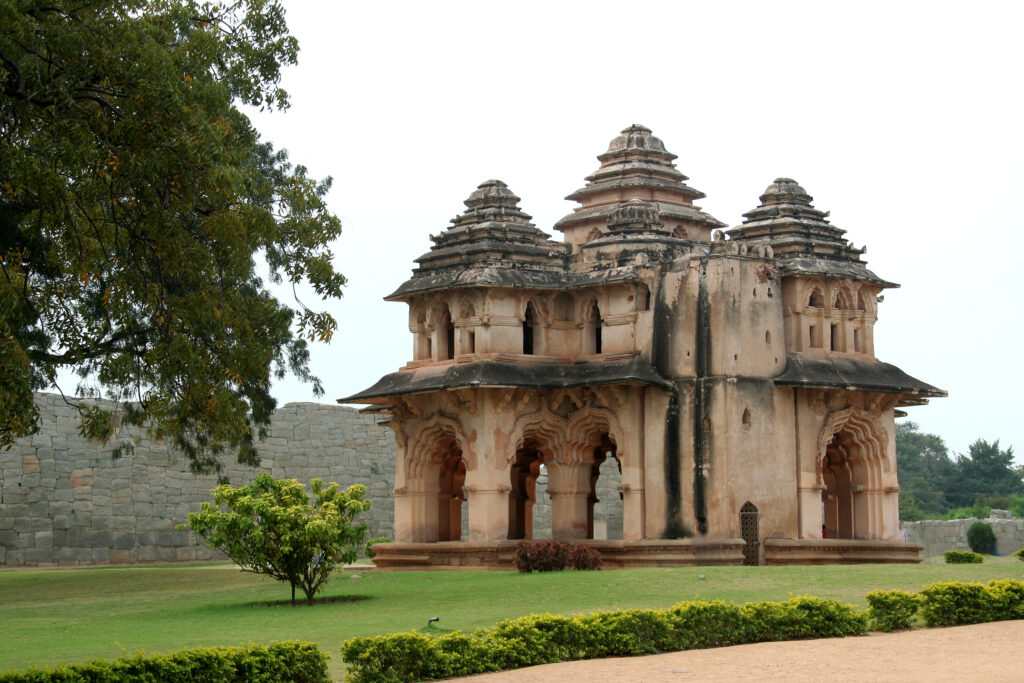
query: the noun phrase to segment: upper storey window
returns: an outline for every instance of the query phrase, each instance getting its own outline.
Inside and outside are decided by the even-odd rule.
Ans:
[[[593,354],[602,354],[602,332],[603,322],[600,309],[597,303],[593,302],[590,307],[587,316],[587,341],[589,348],[589,352]]]
[[[437,359],[442,360],[449,360],[454,359],[455,351],[455,328],[449,307],[445,306],[442,311],[437,328]]]
[[[533,302],[528,302],[526,308],[522,324],[523,332],[523,354],[531,355],[535,353],[535,334],[537,326],[537,315]]]
[[[815,287],[812,291],[809,298],[808,307],[824,308],[824,296],[819,288]]]

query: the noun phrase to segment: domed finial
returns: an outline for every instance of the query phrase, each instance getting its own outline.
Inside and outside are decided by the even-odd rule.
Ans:
[[[648,135],[652,133],[651,129],[639,124],[634,123],[625,129],[621,131],[621,134],[629,135],[630,134],[635,134]]]
[[[486,206],[495,207],[515,207],[520,200],[508,187],[502,180],[490,179],[482,183],[478,187],[464,202],[467,207],[474,209]]]
[[[794,179],[783,177],[778,177],[767,188],[760,198],[763,204],[787,202],[789,203],[810,204],[813,199]]]

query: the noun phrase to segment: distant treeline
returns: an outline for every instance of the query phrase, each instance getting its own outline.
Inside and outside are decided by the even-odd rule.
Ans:
[[[945,444],[939,436],[919,432],[915,422],[903,422],[896,425],[896,444],[900,493],[900,512],[902,520],[949,519],[987,516],[992,508],[1012,510],[1017,517],[1024,517],[1024,466],[1014,466],[1012,446],[1001,451],[998,440],[992,443],[979,439],[970,445],[968,453],[951,457]]]

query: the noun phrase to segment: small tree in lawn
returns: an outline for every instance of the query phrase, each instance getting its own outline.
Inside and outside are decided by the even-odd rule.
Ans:
[[[214,504],[202,502],[201,511],[188,514],[188,523],[178,528],[189,528],[210,547],[224,551],[244,571],[267,575],[290,584],[293,605],[297,586],[302,589],[309,603],[337,565],[354,561],[367,533],[367,525],[352,523],[355,516],[371,508],[372,502],[364,498],[366,487],[357,483],[343,492],[336,482],[325,487],[321,479],[311,479],[312,502],[303,484],[293,479],[276,479],[262,472],[248,485],[236,488],[226,484],[213,489]]]

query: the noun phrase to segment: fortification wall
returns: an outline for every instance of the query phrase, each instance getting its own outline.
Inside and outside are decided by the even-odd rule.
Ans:
[[[967,540],[967,532],[974,523],[982,521],[990,525],[994,531],[997,542],[996,554],[1004,555],[1014,552],[1024,546],[1024,519],[1016,518],[1006,510],[992,510],[990,518],[982,519],[974,518],[951,520],[930,520],[915,522],[903,522],[903,528],[909,542],[925,545],[923,557],[939,555],[949,550],[970,550]]]
[[[217,485],[217,476],[190,474],[187,459],[163,442],[151,442],[142,429],[121,427],[116,438],[136,441],[135,453],[113,460],[112,445],[89,442],[77,434],[76,411],[56,395],[37,394],[42,426],[37,434],[17,441],[11,449],[0,452],[0,566],[35,566],[206,560],[224,557],[191,541],[189,533],[174,529],[203,501],[211,500],[210,490]],[[268,472],[277,478],[294,478],[306,483],[314,477],[344,485],[364,483],[375,506],[360,518],[370,524],[370,536],[393,536],[394,438],[390,429],[376,425],[375,418],[341,406],[310,403],[291,403],[275,412],[268,439],[260,445],[261,467],[241,466],[227,453],[223,474],[236,486],[249,482],[259,472]]]

